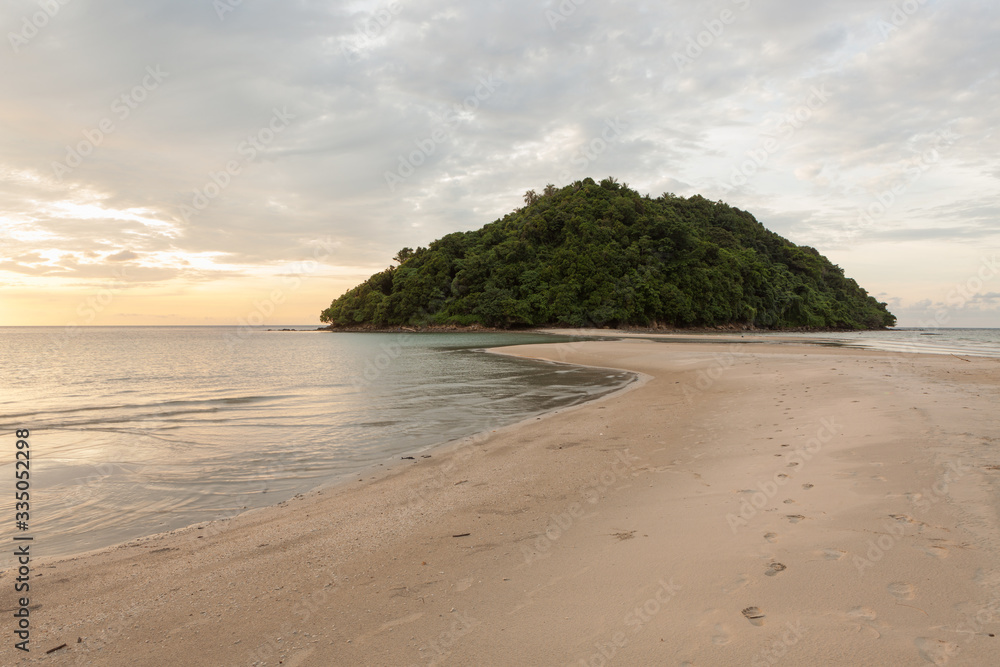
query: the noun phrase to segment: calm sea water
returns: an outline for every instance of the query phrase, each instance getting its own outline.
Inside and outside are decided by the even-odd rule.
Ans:
[[[15,429],[31,429],[31,528],[37,557],[76,553],[274,503],[382,462],[614,391],[633,379],[628,373],[529,361],[481,352],[480,348],[571,339],[537,334],[336,334],[317,332],[242,331],[229,327],[118,327],[77,329],[5,327],[0,332],[0,517],[13,522]]]
[[[775,333],[773,335],[828,339],[834,344],[902,353],[911,353],[982,356],[1000,358],[1000,329],[974,328],[899,328],[882,331],[812,333],[792,334]]]

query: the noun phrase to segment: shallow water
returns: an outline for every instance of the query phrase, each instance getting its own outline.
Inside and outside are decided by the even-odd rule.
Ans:
[[[843,332],[806,332],[756,331],[740,333],[732,332],[700,332],[679,335],[675,333],[669,338],[651,338],[659,342],[700,343],[712,343],[729,344],[735,341],[746,344],[763,343],[775,343],[816,344],[828,346],[878,350],[902,354],[926,354],[991,357],[1000,359],[1000,329],[932,329],[903,328],[880,331]]]
[[[897,328],[883,331],[783,334],[777,333],[773,335],[827,339],[840,345],[902,353],[911,353],[982,356],[1000,358],[1000,329]]]
[[[334,334],[314,331],[284,332],[216,327],[94,327],[69,332],[61,328],[9,327],[0,329],[0,443],[0,516],[13,518],[13,464],[16,429],[31,429],[31,531],[36,556],[72,554],[276,503],[317,486],[342,479],[372,465],[614,391],[634,377],[628,373],[537,362],[484,353],[484,347],[572,340],[539,334]]]

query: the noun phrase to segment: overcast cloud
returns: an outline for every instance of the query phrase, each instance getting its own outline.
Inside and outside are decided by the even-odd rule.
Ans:
[[[400,0],[371,2],[195,0],[9,0],[2,13],[0,136],[0,285],[9,302],[3,325],[70,321],[79,298],[109,280],[145,304],[124,298],[95,324],[141,324],[166,315],[178,323],[235,323],[257,294],[307,270],[310,283],[275,316],[278,322],[313,322],[332,298],[386,264],[399,247],[423,245],[448,232],[478,228],[520,205],[525,190],[612,175],[645,193],[699,194],[747,209],[768,227],[797,243],[815,246],[893,308],[903,325],[925,324],[938,313],[949,325],[999,327],[1000,141],[995,133],[1000,106],[1000,8],[987,0],[807,3],[788,0],[722,0],[714,2],[485,1]],[[31,307],[58,311],[43,319]]]

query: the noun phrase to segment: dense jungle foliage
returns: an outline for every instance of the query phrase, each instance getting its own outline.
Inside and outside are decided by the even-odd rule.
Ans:
[[[797,328],[871,329],[895,325],[894,315],[812,247],[798,246],[763,227],[750,213],[696,195],[686,199],[668,193],[652,200],[609,178],[598,183],[589,178],[562,188],[547,186],[542,194],[528,191],[525,206],[478,230],[448,234],[425,248],[403,248],[394,259],[398,262],[336,299],[320,316],[334,327],[376,326],[481,325],[502,328],[524,326],[643,326],[710,327],[732,325],[772,329]]]

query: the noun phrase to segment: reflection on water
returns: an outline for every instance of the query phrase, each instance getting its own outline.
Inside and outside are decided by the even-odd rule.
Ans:
[[[633,379],[629,373],[544,363],[485,353],[472,348],[566,340],[559,337],[530,334],[344,334],[258,331],[238,339],[228,327],[84,328],[70,339],[49,328],[0,328],[0,434],[27,427],[32,433],[32,531],[43,555],[66,555],[275,503],[378,462],[611,392]],[[3,494],[0,511],[12,515],[12,494]],[[0,475],[12,479],[12,462],[0,466]]]

